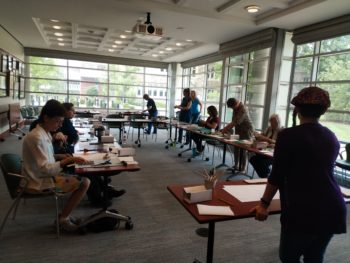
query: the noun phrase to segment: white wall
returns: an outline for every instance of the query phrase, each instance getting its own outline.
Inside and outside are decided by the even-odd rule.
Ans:
[[[19,43],[5,30],[1,27],[0,28],[0,48],[1,50],[22,61],[24,61],[24,50],[23,46]],[[9,103],[18,102],[19,100],[15,100],[11,98],[7,97],[3,98],[0,98],[0,113],[8,110],[8,105]],[[0,114],[0,134],[8,129],[8,122],[6,114]],[[24,104],[24,100],[22,100],[20,104]]]

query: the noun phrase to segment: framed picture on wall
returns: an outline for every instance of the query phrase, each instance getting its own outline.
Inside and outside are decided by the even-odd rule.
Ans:
[[[19,99],[24,99],[25,97],[25,78],[23,77],[19,77]]]
[[[8,56],[4,54],[2,54],[1,57],[1,72],[6,73],[8,70]]]
[[[13,96],[14,92],[14,76],[12,72],[10,71],[7,72],[6,80],[6,84],[8,91],[8,96],[11,98],[15,97]]]
[[[8,71],[12,71],[13,63],[12,65],[13,59],[12,57],[8,55],[7,58],[8,56],[7,62],[8,60],[7,65],[7,69]]]
[[[0,97],[7,97],[8,95],[7,82],[6,83],[7,77],[6,79],[6,74],[0,73]]]
[[[20,93],[19,95],[20,90],[20,86],[19,77],[16,75],[14,75],[13,82],[14,82],[13,85],[13,99],[19,99]]]

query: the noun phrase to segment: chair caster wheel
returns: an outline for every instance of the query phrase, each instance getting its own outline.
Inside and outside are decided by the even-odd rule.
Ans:
[[[168,144],[168,140],[164,142],[166,143],[167,144]]]
[[[141,144],[138,144],[139,149],[141,146]]]
[[[191,162],[191,158],[187,158],[189,159],[186,161]]]
[[[165,149],[169,149],[169,148],[168,144],[166,147],[165,145]]]
[[[205,161],[209,161],[209,158],[207,157],[206,156]]]
[[[181,145],[180,148],[183,148],[185,146]]]
[[[128,230],[132,230],[134,226],[132,221],[131,220],[127,220],[129,221],[126,221],[125,225],[125,229]]]
[[[135,141],[135,144],[138,144],[138,141]]]
[[[22,138],[23,137],[18,137],[18,140],[21,140]]]
[[[179,152],[178,157],[181,157],[183,155],[180,153]]]

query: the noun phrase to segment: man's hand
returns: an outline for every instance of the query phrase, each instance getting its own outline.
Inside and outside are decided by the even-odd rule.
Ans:
[[[63,132],[60,132],[53,134],[53,140],[66,142],[67,140],[67,136],[62,133]]]
[[[266,208],[259,204],[259,205],[256,206],[250,210],[250,213],[255,213],[255,219],[259,221],[265,221],[267,218],[269,214],[268,210],[266,209],[268,208]]]

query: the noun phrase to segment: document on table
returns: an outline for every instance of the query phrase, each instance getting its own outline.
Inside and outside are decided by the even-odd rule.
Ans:
[[[245,183],[252,184],[267,183],[267,178],[260,178],[258,179],[248,179],[244,180]]]
[[[91,154],[74,154],[75,157],[80,157],[85,159],[89,161],[91,163],[87,164],[85,164],[79,165],[81,164],[76,164],[76,167],[80,168],[87,167],[98,167],[102,166],[104,167],[120,165],[122,164],[120,159],[117,156],[111,155],[107,153],[95,153]]]
[[[197,204],[198,213],[201,215],[216,215],[229,216],[233,216],[234,214],[230,207],[231,206],[223,206],[207,205]]]
[[[138,164],[138,162],[134,160],[135,159],[131,156],[125,156],[123,157],[119,157],[119,160],[122,162],[126,162],[128,164]]]
[[[266,185],[264,184],[257,184],[255,185],[252,184],[248,185],[225,185],[223,189],[231,195],[236,198],[241,202],[250,202],[259,201],[260,199],[263,195]],[[278,190],[273,199],[280,199],[279,192]]]

